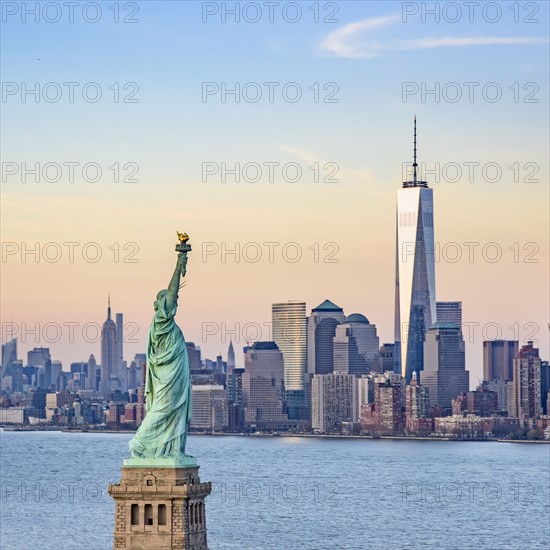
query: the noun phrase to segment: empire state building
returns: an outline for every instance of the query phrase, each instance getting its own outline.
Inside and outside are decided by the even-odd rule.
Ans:
[[[423,350],[425,333],[436,321],[434,235],[433,192],[426,182],[419,179],[417,160],[416,129],[416,116],[414,122],[414,135],[413,174],[412,179],[403,183],[402,188],[397,193],[396,244],[395,327],[394,371],[401,373],[408,383],[412,377],[412,373],[422,371],[424,363]]]
[[[101,390],[104,395],[108,396],[111,390],[110,383],[110,379],[117,376],[118,345],[117,340],[117,327],[111,316],[110,296],[109,295],[107,314],[107,319],[102,326],[101,337]]]

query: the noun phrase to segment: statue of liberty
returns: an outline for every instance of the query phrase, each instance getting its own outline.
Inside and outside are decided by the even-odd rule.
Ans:
[[[137,459],[156,459],[160,458],[181,459],[192,458],[185,455],[185,449],[188,425],[191,415],[191,385],[188,355],[183,334],[174,319],[177,309],[178,291],[180,287],[180,278],[186,275],[187,253],[192,249],[187,243],[188,235],[177,233],[181,243],[175,247],[178,252],[177,264],[167,289],[158,292],[154,305],[155,312],[149,331],[147,343],[147,370],[145,387],[146,405],[146,416],[133,439],[129,443],[133,463]]]

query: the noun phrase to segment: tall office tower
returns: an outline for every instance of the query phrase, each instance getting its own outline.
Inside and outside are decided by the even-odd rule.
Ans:
[[[71,377],[74,382],[73,382],[73,386],[79,390],[83,389],[87,389],[88,385],[89,385],[87,371],[87,362],[73,362],[70,366]],[[76,386],[74,383],[76,381]]]
[[[136,362],[136,375],[138,386],[145,385],[146,369],[146,353],[136,353],[134,359],[135,364]]]
[[[502,340],[490,340],[483,342],[483,374],[484,380],[489,381],[493,380],[510,381],[513,379],[513,361],[518,352],[518,341]]]
[[[228,348],[227,359],[227,368],[228,374],[232,374],[236,366],[234,348],[233,349],[232,339],[230,339],[230,343]]]
[[[224,373],[225,371],[224,367],[224,363],[222,355],[221,354],[216,357],[215,367],[215,371],[218,373]]]
[[[136,389],[139,385],[137,377],[137,367],[135,361],[131,361],[129,369],[128,367],[128,390],[131,391],[129,390],[135,391]]]
[[[547,415],[549,414],[550,407],[550,403],[548,401],[548,393],[550,390],[550,363],[547,361],[541,361],[541,400],[542,414]]]
[[[307,415],[305,396],[306,355],[307,351],[307,331],[306,302],[290,301],[284,303],[272,303],[272,323],[273,339],[279,349],[283,353],[285,396],[289,419],[296,420],[305,419]]]
[[[17,361],[17,338],[15,338],[2,345],[2,362],[0,375],[0,379],[4,376],[5,372],[12,362]]]
[[[333,360],[333,339],[335,335],[337,326],[344,321],[345,317],[343,309],[326,299],[322,304],[313,309],[307,323],[307,371],[309,375],[318,374],[328,374],[332,373],[334,369]]]
[[[46,359],[45,364],[43,368],[44,375],[43,384],[42,388],[49,390],[51,389],[52,379],[51,375],[52,369],[52,362],[50,358]]]
[[[395,345],[394,343],[384,343],[379,350],[377,359],[373,370],[379,373],[383,373],[387,371],[393,371],[401,375],[401,371],[395,371],[394,351]]]
[[[62,362],[55,360],[51,362],[51,373],[50,378],[51,382],[51,386],[55,388],[57,391],[61,389],[59,381],[59,377],[62,372]]]
[[[123,361],[123,352],[124,332],[123,313],[116,313],[117,340],[117,360],[119,367]]]
[[[27,365],[37,367],[46,367],[46,360],[51,360],[51,357],[49,348],[41,348],[34,348],[27,353]]]
[[[118,357],[117,334],[117,327],[111,316],[110,296],[108,299],[108,306],[107,319],[102,326],[101,339],[101,390],[105,397],[111,393],[110,378],[118,376]]]
[[[200,347],[196,346],[193,342],[186,342],[186,345],[189,362],[189,366],[191,370],[197,370],[201,369],[201,354]]]
[[[438,322],[453,323],[462,328],[462,302],[458,301],[436,301],[436,317]]]
[[[342,323],[336,327],[336,332],[333,341],[333,359],[334,371],[337,372],[361,375],[365,374],[373,369],[377,360],[379,349],[379,339],[377,335],[376,326],[369,323],[369,320],[362,314],[355,313],[346,317]]]
[[[430,406],[438,405],[449,413],[451,409],[451,400],[461,393],[469,392],[469,371],[465,370],[465,346],[460,327],[453,323],[443,323],[437,322],[427,331],[424,346],[424,369],[420,374],[420,381],[429,391]]]
[[[341,433],[342,423],[358,422],[358,386],[356,376],[342,373],[331,373],[333,374],[316,375],[312,376],[312,430],[321,433]]]
[[[13,392],[19,392],[23,391],[23,385],[25,379],[23,373],[23,365],[22,361],[18,360],[12,360],[9,364],[4,373],[4,377],[2,387],[5,390]]]
[[[95,390],[97,389],[97,365],[95,357],[92,353],[89,357],[87,365],[88,379],[88,389]]]
[[[119,388],[124,394],[128,389],[128,380],[127,365],[123,358],[124,327],[123,318],[123,313],[116,313],[117,343],[117,370],[116,374],[119,380]]]
[[[426,182],[418,179],[416,136],[416,116],[414,123],[414,132],[413,175],[412,180],[403,182],[403,188],[397,192],[395,306],[395,347],[394,356],[396,372],[401,372],[407,383],[411,380],[412,372],[423,371],[423,348],[425,333],[436,321],[434,237],[434,222],[433,193]]]
[[[274,342],[255,342],[247,351],[245,357],[245,370],[242,376],[242,397],[246,424],[268,426],[274,423],[286,421],[288,417],[284,412],[284,367],[282,353]]]
[[[533,348],[533,342],[529,341],[527,345],[523,346],[519,351],[513,361],[513,380],[509,392],[509,416],[520,419],[520,422],[524,423],[529,420],[537,418],[542,415],[541,398],[541,361],[538,348]]]

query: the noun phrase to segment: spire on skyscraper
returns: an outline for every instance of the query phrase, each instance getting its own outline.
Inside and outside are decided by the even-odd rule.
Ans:
[[[111,318],[111,313],[110,296],[110,292],[108,292],[108,320],[112,319]]]
[[[418,179],[417,149],[417,136],[416,115],[414,118],[413,149],[413,177],[412,181],[403,182],[403,187],[428,187],[427,182]]]

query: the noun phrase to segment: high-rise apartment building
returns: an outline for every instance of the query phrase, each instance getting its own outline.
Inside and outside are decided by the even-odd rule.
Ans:
[[[331,374],[314,375],[312,379],[312,429],[319,433],[341,433],[342,423],[351,423],[358,422],[359,418],[357,378],[353,375],[335,372]]]
[[[513,380],[509,392],[509,416],[520,419],[525,425],[526,421],[538,418],[542,414],[541,399],[541,361],[538,348],[533,348],[533,342],[529,341],[527,345],[523,346],[519,351],[513,361]]]

